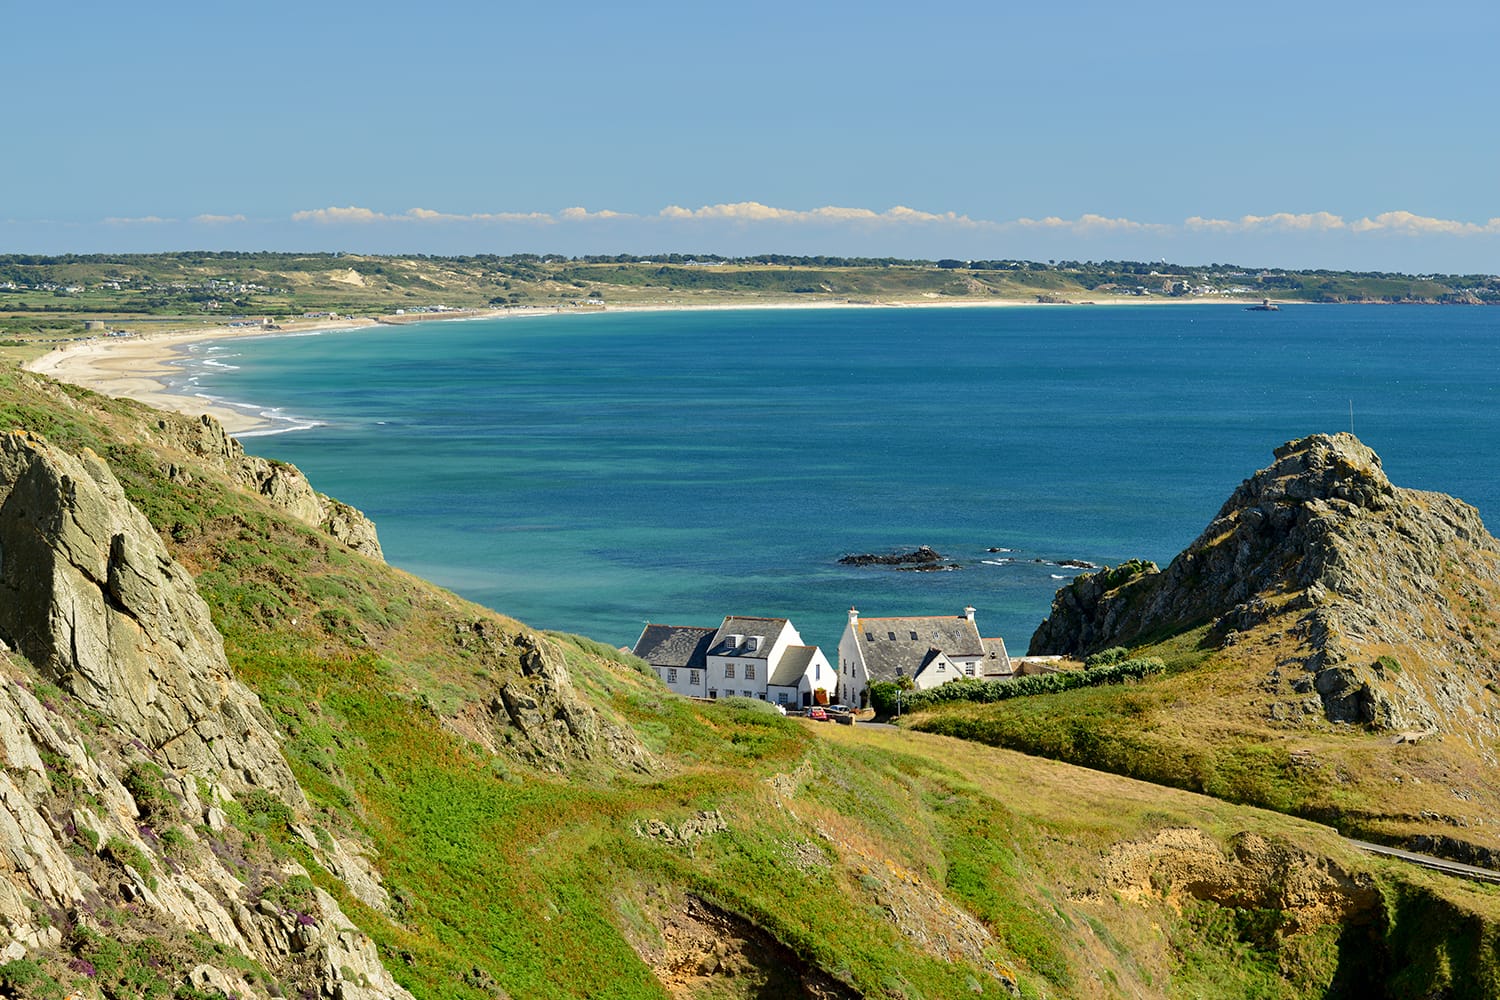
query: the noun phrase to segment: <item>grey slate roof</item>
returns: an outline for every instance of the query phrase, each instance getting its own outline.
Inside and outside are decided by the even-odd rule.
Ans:
[[[712,628],[647,624],[633,651],[634,655],[657,667],[684,667],[694,669],[706,669],[706,652],[717,629]]]
[[[914,677],[929,659],[929,653],[937,649],[950,658],[970,658],[984,656],[985,649],[975,622],[963,616],[860,618],[852,627],[871,681],[891,681],[900,676]]]
[[[987,654],[982,666],[982,674],[986,676],[1009,676],[1014,670],[1014,666],[1009,661],[1009,655],[1002,637],[982,639]]]
[[[708,651],[709,655],[726,656],[755,659],[766,659],[775,641],[788,624],[788,620],[784,618],[740,617],[726,617],[717,632]],[[757,649],[751,651],[749,640],[753,637],[760,637]],[[730,638],[736,634],[743,637],[737,646]]]
[[[788,646],[767,683],[772,686],[797,687],[819,649],[815,646]]]

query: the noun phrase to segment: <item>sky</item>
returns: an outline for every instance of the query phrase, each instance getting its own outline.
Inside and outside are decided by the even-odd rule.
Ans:
[[[757,4],[540,2],[269,0],[243,5],[166,2],[37,4],[0,0],[6,55],[0,62],[0,253],[274,250],[403,253],[782,253],[977,259],[1115,259],[1435,273],[1500,273],[1500,133],[1490,120],[1500,89],[1500,6],[1491,2],[1186,4],[837,2],[761,0]]]

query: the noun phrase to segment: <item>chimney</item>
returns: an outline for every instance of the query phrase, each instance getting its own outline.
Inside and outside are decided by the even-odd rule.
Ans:
[[[975,618],[976,609],[972,606],[967,606],[964,610],[965,619],[972,623]]]
[[[850,626],[858,626],[859,614],[856,608],[850,607],[848,614],[848,622]]]

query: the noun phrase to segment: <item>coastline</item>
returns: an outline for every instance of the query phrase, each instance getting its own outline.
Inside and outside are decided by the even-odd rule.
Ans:
[[[1129,306],[1182,304],[1201,300],[1128,297],[1057,303],[1041,303],[1013,300],[955,300],[807,302],[767,301],[746,303],[607,305],[597,309],[492,309],[454,314],[440,313],[308,321],[289,320],[275,330],[208,326],[120,337],[91,339],[62,346],[23,366],[27,370],[111,396],[131,399],[149,406],[193,416],[209,413],[234,436],[255,436],[283,430],[269,415],[250,404],[204,396],[174,386],[173,378],[179,375],[192,344],[252,337],[281,337],[419,323],[531,318],[545,316],[698,311],[925,308],[990,308],[1113,305]],[[1223,300],[1225,304],[1242,304],[1237,300]]]

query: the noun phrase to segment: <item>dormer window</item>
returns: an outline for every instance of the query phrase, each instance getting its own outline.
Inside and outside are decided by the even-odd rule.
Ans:
[[[753,653],[759,651],[761,640],[761,636],[752,636],[747,639],[749,651]]]

